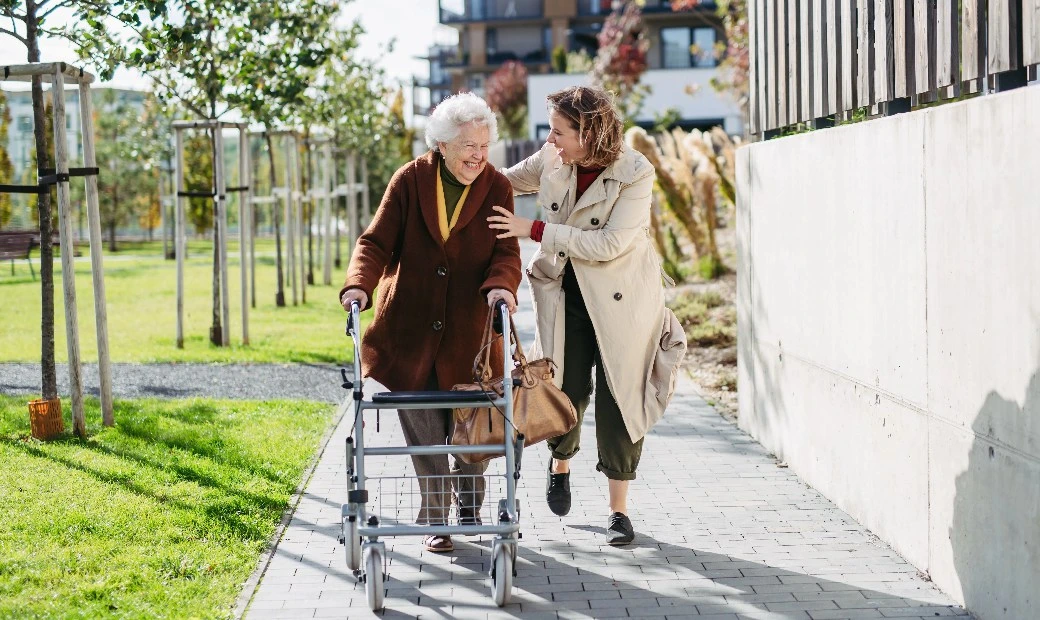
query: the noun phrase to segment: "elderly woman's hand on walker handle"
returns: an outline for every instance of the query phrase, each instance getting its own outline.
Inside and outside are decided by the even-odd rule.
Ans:
[[[352,288],[345,291],[344,292],[341,297],[341,304],[346,311],[350,312],[350,303],[355,300],[359,306],[359,310],[364,310],[368,304],[368,298],[366,293],[362,290],[358,288]]]
[[[498,240],[511,237],[528,238],[531,236],[533,221],[529,219],[518,216],[504,208],[500,206],[492,206],[493,210],[501,214],[488,217],[489,226],[491,229],[505,231],[497,235]]]
[[[515,298],[511,292],[505,289],[493,289],[488,293],[487,298],[489,307],[494,308],[495,306],[495,302],[500,299],[505,302],[510,313],[510,314],[514,314],[517,309]]]

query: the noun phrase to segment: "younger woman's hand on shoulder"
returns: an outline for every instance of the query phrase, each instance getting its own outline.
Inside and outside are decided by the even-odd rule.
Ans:
[[[489,226],[492,230],[503,231],[495,236],[499,239],[515,237],[520,238],[529,238],[532,230],[533,220],[521,217],[500,206],[493,206],[492,209],[500,215],[493,215],[488,217]]]

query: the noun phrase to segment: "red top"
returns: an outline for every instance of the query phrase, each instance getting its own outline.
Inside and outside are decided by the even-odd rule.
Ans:
[[[601,173],[605,170],[605,167],[593,168],[585,168],[579,165],[577,168],[577,184],[575,202],[576,202]],[[531,236],[532,240],[540,243],[545,225],[545,221],[535,220],[532,225]]]

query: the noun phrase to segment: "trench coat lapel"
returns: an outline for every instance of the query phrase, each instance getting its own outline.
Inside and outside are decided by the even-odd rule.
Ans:
[[[602,201],[606,200],[606,193],[604,183],[604,179],[606,175],[606,171],[603,172],[593,182],[580,197],[575,206],[572,215],[583,209]]]
[[[437,171],[438,163],[443,160],[440,154],[431,150],[416,160],[416,179],[419,201],[420,211],[432,238],[443,245],[440,231],[436,190]]]

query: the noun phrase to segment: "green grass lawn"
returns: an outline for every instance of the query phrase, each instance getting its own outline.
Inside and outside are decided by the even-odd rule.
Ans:
[[[275,306],[276,277],[273,241],[264,239],[257,242],[257,307],[249,312],[250,346],[242,346],[239,262],[236,243],[229,243],[230,315],[230,344],[227,348],[210,345],[208,337],[212,314],[212,267],[209,242],[193,240],[189,245],[185,274],[185,349],[176,349],[176,264],[161,257],[161,242],[122,244],[123,252],[104,252],[110,352],[113,361],[136,362],[180,361],[185,362],[342,363],[353,358],[350,342],[343,332],[346,316],[335,297],[344,276],[344,269],[334,270],[332,286],[316,285],[306,287],[307,303],[292,307],[291,289],[286,286],[286,307]],[[40,287],[38,279],[33,281],[26,261],[14,261],[14,276],[8,264],[0,265],[0,361],[38,361],[40,357]],[[82,248],[84,255],[75,264],[81,356],[85,362],[97,362],[93,294],[87,248]],[[59,362],[67,358],[60,261],[55,260],[55,350]],[[315,279],[320,283],[323,273],[315,266]]]
[[[332,405],[304,402],[251,402],[196,399],[175,401],[116,401],[116,427],[88,426],[90,440],[82,441],[71,436],[44,443],[29,438],[27,398],[0,396],[0,597],[0,618],[228,618],[244,581],[248,578],[332,418]],[[100,420],[98,402],[88,399],[87,420]],[[66,402],[66,428],[72,427]]]

